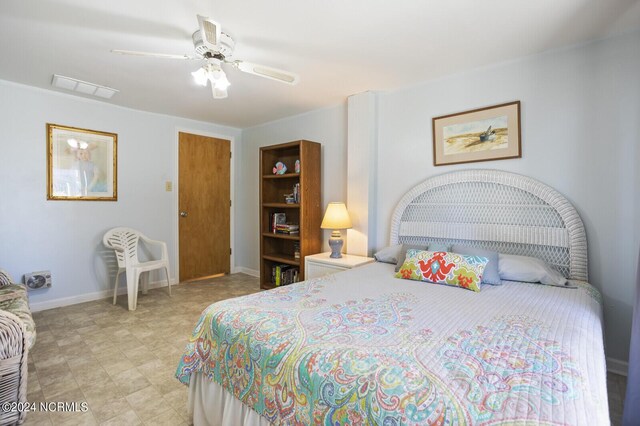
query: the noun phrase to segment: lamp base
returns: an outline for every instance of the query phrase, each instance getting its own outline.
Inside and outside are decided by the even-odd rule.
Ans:
[[[344,242],[342,238],[339,230],[334,230],[329,241],[329,245],[331,249],[331,253],[330,258],[341,258],[342,256],[341,252]]]

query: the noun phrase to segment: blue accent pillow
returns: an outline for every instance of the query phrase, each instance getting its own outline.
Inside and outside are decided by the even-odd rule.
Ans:
[[[383,263],[397,264],[399,255],[403,244],[397,244],[399,245],[385,247],[374,254],[374,257],[376,261]]]
[[[499,254],[496,252],[464,245],[454,244],[451,248],[452,252],[465,255],[480,256],[489,259],[489,261],[484,270],[482,278],[482,284],[501,285],[502,283],[499,272]]]
[[[451,251],[451,246],[449,245],[444,244],[440,243],[432,243],[428,245],[428,250],[432,252],[447,252]]]

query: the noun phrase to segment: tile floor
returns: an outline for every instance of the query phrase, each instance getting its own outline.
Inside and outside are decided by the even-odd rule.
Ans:
[[[611,426],[618,426],[622,424],[623,404],[626,392],[627,377],[611,373],[607,373],[607,383],[610,414]]]
[[[119,296],[115,306],[107,299],[34,313],[37,331],[37,341],[29,356],[28,402],[52,401],[87,402],[89,409],[86,413],[28,413],[26,425],[96,425],[176,425],[188,424],[186,414],[186,388],[174,378],[175,370],[188,338],[202,310],[213,302],[259,291],[258,279],[244,274],[235,274],[206,281],[172,287],[173,297],[169,298],[166,289],[150,290],[148,295],[139,294],[137,311],[129,312],[126,306],[126,296]]]
[[[148,295],[139,295],[137,311],[129,312],[126,308],[126,296],[120,296],[115,306],[107,299],[34,313],[37,330],[37,341],[29,357],[28,401],[87,402],[89,410],[83,413],[52,413],[32,412],[27,415],[26,425],[187,425],[186,407],[187,389],[174,378],[175,369],[188,337],[201,311],[213,302],[260,291],[258,280],[245,274],[236,274],[201,282],[173,287],[173,297],[169,298],[165,289],[150,290]],[[609,373],[607,380],[612,424],[620,425],[626,381],[625,377]]]

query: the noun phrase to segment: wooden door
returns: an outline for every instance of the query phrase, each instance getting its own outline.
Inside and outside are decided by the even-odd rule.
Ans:
[[[230,272],[230,141],[226,140],[179,132],[179,268],[180,282]]]

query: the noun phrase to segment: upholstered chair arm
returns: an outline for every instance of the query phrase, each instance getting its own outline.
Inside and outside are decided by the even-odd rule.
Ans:
[[[16,315],[4,310],[0,310],[0,359],[3,360],[13,357],[22,353],[24,349],[26,330],[24,323]]]
[[[27,388],[27,364],[28,348],[26,328],[24,322],[15,315],[5,310],[0,310],[0,403],[11,402],[26,402]],[[24,420],[25,411],[19,412],[0,412],[0,424],[20,424]]]
[[[6,271],[4,269],[0,269],[0,285],[6,285],[14,283],[13,277]]]

